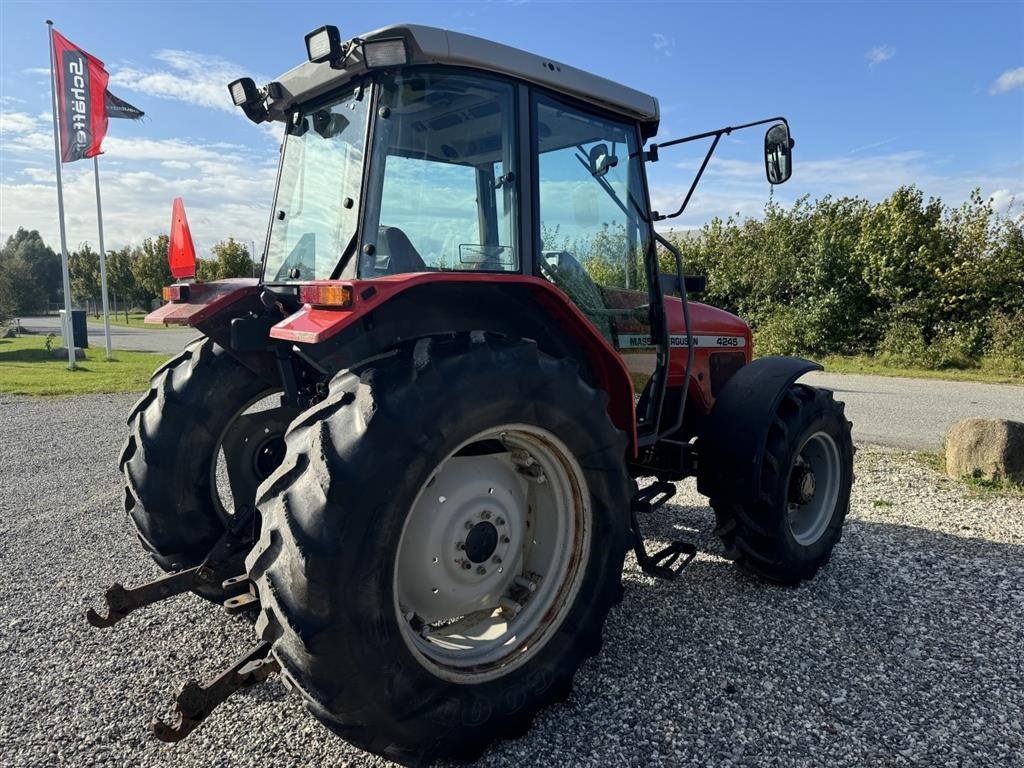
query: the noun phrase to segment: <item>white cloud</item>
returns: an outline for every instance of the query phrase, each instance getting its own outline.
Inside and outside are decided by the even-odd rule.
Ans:
[[[276,169],[276,154],[256,152],[230,144],[205,144],[177,139],[127,139],[108,136],[103,147],[110,153],[108,161],[101,160],[105,239],[111,249],[168,231],[171,199],[183,196],[198,249],[205,252],[215,242],[230,236],[240,239],[261,241],[264,235]],[[54,246],[58,241],[54,171],[52,167],[52,141],[47,130],[41,133],[43,147],[33,147],[33,133],[16,134],[16,144],[4,143],[5,166],[11,150],[31,164],[5,175],[0,203],[0,239],[5,239],[19,226],[39,230],[45,241]],[[95,196],[91,163],[74,163],[63,166],[65,206],[69,245],[87,241],[96,244]]]
[[[869,63],[869,67],[874,67],[893,58],[896,52],[895,48],[885,45],[880,45],[872,48],[864,54]]]
[[[996,80],[993,85],[990,92],[995,95],[1004,93],[1016,88],[1024,87],[1024,67],[1018,67],[1018,68],[1007,70],[1000,75]]]
[[[999,213],[1008,214],[1014,207],[1019,210],[1021,200],[1024,199],[1024,189],[1015,195],[1008,189],[996,189],[989,195],[993,210]]]
[[[675,39],[667,36],[661,33],[653,33],[653,46],[656,51],[660,52],[667,57],[671,56],[675,47]]]
[[[28,114],[20,112],[6,112],[0,111],[0,134],[19,134],[31,132],[37,130],[38,120],[32,116]]]
[[[190,51],[166,49],[154,53],[154,58],[165,66],[161,68],[141,68],[133,66],[118,67],[111,73],[110,84],[114,87],[121,87],[155,97],[183,102],[241,115],[240,110],[232,104],[227,87],[229,82],[243,76],[253,76],[243,66],[217,56]],[[267,78],[253,77],[262,82]]]

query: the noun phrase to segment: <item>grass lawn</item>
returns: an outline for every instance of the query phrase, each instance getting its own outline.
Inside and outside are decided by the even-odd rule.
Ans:
[[[826,371],[836,373],[856,373],[887,376],[983,382],[991,383],[1024,385],[1024,371],[1015,371],[1010,368],[1003,368],[987,365],[983,367],[966,369],[942,369],[938,370],[917,368],[894,367],[883,363],[874,357],[866,356],[830,356],[819,360],[824,366]]]
[[[126,327],[153,329],[166,329],[166,327],[160,324],[153,325],[144,323],[145,313],[128,313],[128,320],[126,321],[124,312],[117,315],[111,314],[110,319],[111,325]],[[102,315],[96,317],[91,314],[87,316],[87,322],[92,325],[103,327],[103,320]]]
[[[115,350],[113,361],[105,361],[103,348],[86,350],[87,359],[78,361],[76,371],[68,371],[66,358],[56,359],[45,347],[45,335],[24,335],[13,339],[0,339],[0,393],[24,395],[64,396],[85,394],[145,391],[150,376],[167,358],[164,354]]]

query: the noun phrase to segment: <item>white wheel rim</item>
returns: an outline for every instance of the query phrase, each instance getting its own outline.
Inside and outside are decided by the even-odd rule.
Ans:
[[[561,624],[574,601],[588,561],[591,532],[591,509],[583,471],[567,447],[551,433],[532,425],[512,424],[486,430],[466,441],[441,462],[419,492],[404,525],[394,565],[394,606],[404,640],[420,662],[435,675],[456,682],[480,682],[505,674],[524,663],[545,644]]]
[[[833,518],[839,495],[841,465],[838,447],[832,436],[822,430],[809,436],[795,456],[787,483],[788,522],[794,538],[802,546],[810,546],[819,540],[825,532]]]

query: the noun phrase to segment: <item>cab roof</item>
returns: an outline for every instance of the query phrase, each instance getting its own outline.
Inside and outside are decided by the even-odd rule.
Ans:
[[[656,135],[660,116],[658,102],[654,97],[610,80],[545,57],[481,38],[443,29],[417,25],[399,24],[385,27],[353,39],[364,42],[401,37],[405,40],[410,57],[409,64],[441,64],[467,67],[506,75],[531,82],[640,122],[644,138]],[[283,121],[296,105],[321,95],[368,71],[358,46],[353,46],[341,69],[326,63],[306,62],[279,77],[267,103],[270,118]]]

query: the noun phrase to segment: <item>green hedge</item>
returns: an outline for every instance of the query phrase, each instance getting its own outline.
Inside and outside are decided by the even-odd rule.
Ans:
[[[800,199],[789,209],[769,202],[761,218],[714,220],[695,233],[672,233],[672,238],[683,252],[688,273],[708,276],[706,301],[739,314],[752,324],[759,354],[872,354],[898,365],[931,368],[969,368],[994,359],[1015,370],[1024,369],[1024,215],[997,214],[976,190],[966,204],[953,208],[934,198],[926,200],[916,187],[903,187],[878,204],[859,198]],[[674,272],[666,253],[662,269]]]

